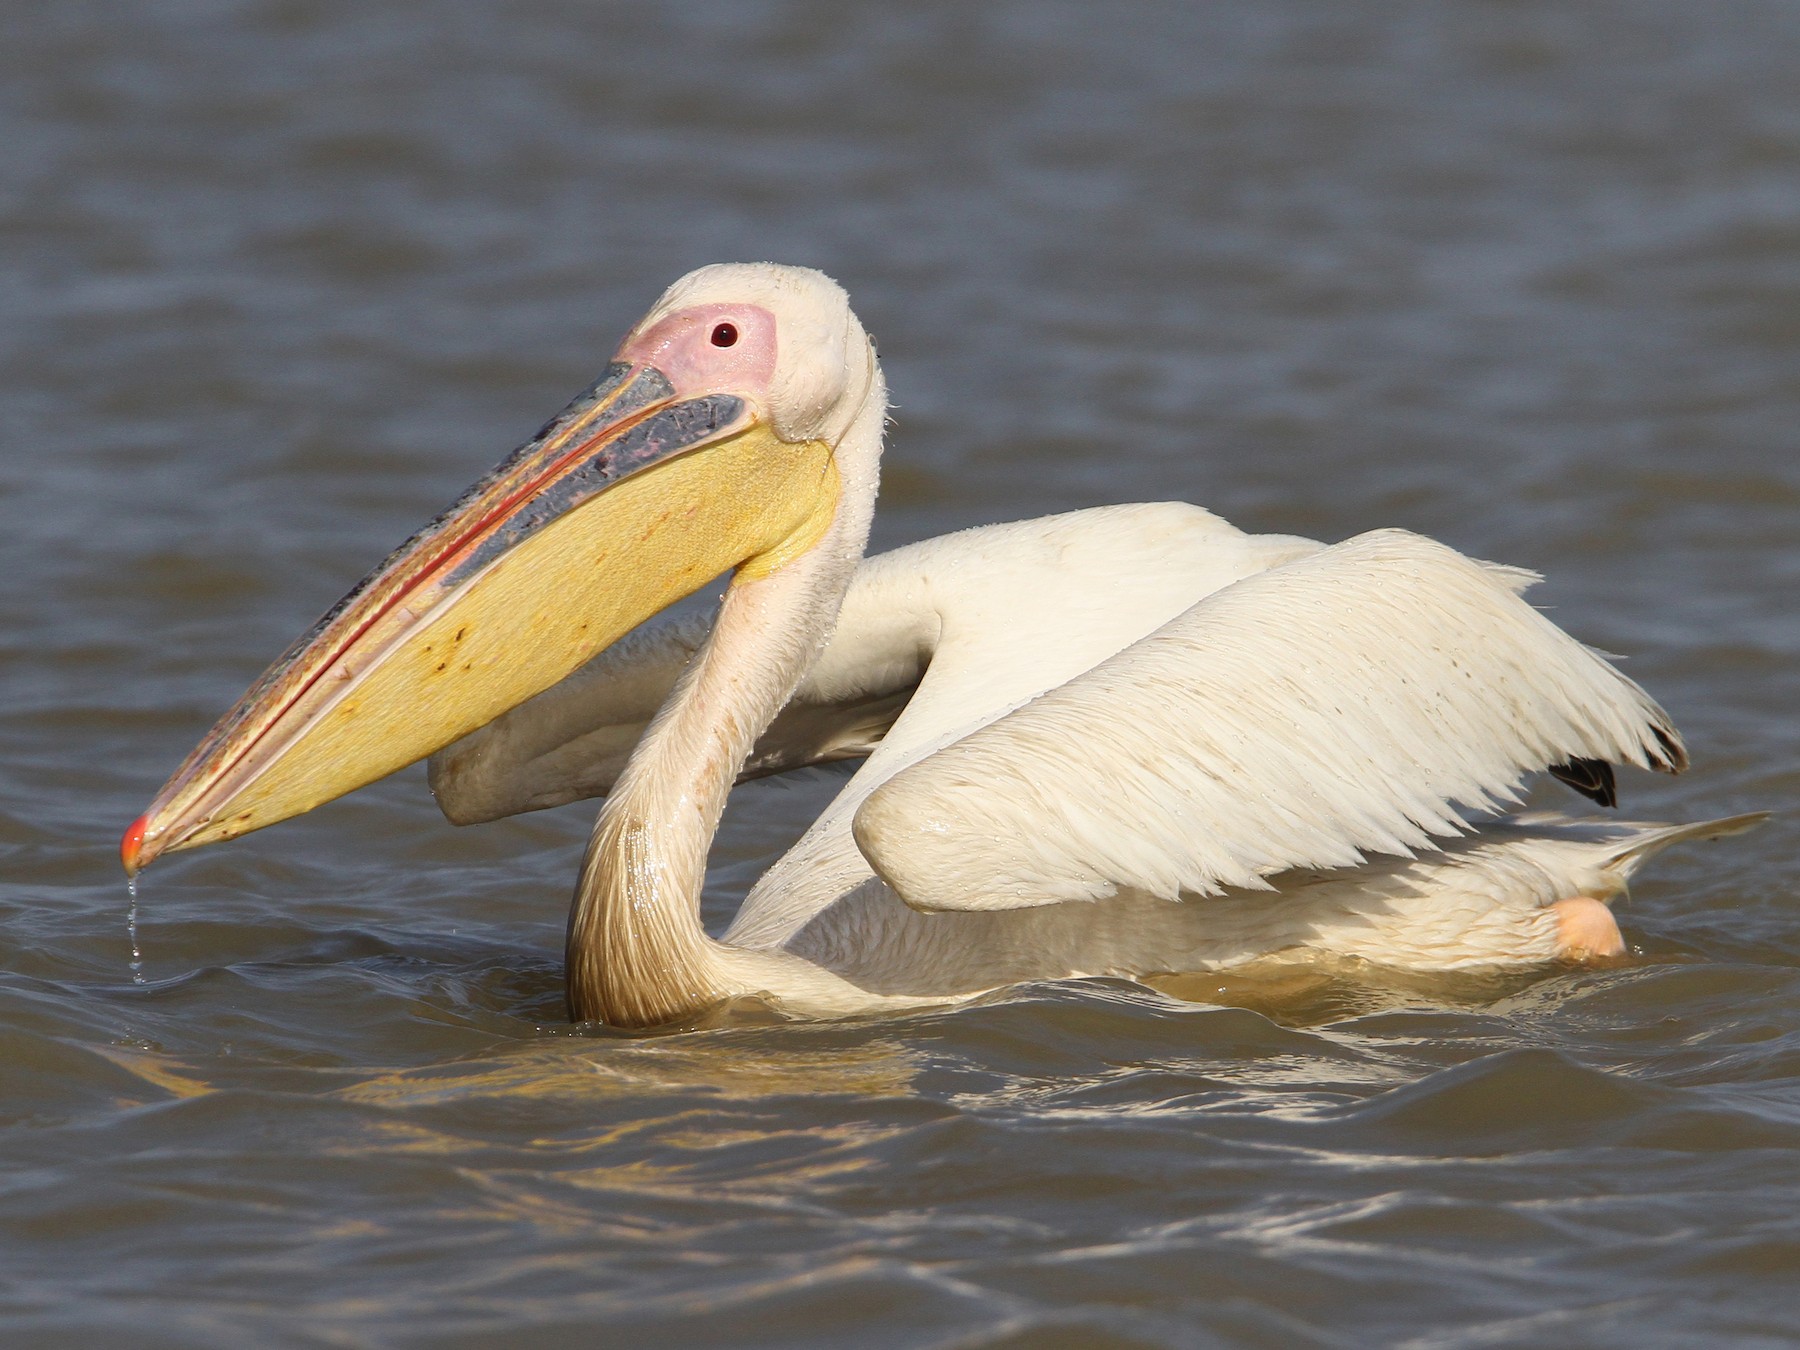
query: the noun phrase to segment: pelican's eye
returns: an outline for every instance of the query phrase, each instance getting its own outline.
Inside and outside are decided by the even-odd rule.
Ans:
[[[730,322],[721,322],[714,326],[711,332],[710,339],[712,345],[722,348],[729,348],[737,343],[739,335],[738,327]]]

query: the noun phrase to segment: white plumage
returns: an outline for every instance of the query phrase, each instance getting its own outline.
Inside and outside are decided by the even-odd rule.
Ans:
[[[1269,876],[1289,869],[1353,867],[1367,850],[1405,857],[1470,828],[1453,807],[1484,811],[1514,800],[1523,775],[1574,757],[1666,767],[1676,742],[1666,716],[1636,685],[1552,625],[1513,593],[1524,575],[1481,566],[1430,540],[1395,530],[1361,536],[1229,585],[1083,675],[933,754],[880,787],[858,811],[854,836],[881,876],[918,909],[1010,908],[1107,897],[1126,888],[1170,900],[1232,888],[1273,889]]]
[[[1611,900],[1643,860],[1676,841],[1738,832],[1760,815],[1688,826],[1461,814],[1513,801],[1528,775],[1575,755],[1668,769],[1682,754],[1669,720],[1639,687],[1518,598],[1535,574],[1473,561],[1420,536],[1384,530],[1330,548],[1294,536],[1249,536],[1197,506],[1159,503],[1087,510],[935,537],[862,562],[847,590],[831,640],[746,760],[743,778],[851,756],[868,759],[804,837],[755,885],[723,939],[746,993],[772,994],[792,1009],[826,1014],[968,994],[1024,979],[1219,969],[1267,958],[1350,959],[1417,971],[1552,962],[1568,952],[1554,903],[1575,895]],[[489,819],[606,792],[652,717],[705,640],[712,616],[691,614],[647,625],[573,677],[432,759],[432,788],[453,820]],[[806,962],[759,964],[754,955],[780,953]]]

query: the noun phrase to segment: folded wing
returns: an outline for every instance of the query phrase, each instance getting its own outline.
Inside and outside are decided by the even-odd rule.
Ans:
[[[1479,563],[1418,535],[1389,530],[1367,534],[1234,583],[1086,673],[896,774],[857,809],[854,837],[875,871],[916,909],[991,910],[1106,897],[1125,887],[1172,899],[1234,887],[1265,888],[1278,871],[1356,865],[1368,851],[1406,856],[1470,829],[1457,809],[1483,810],[1514,800],[1526,774],[1591,761],[1678,771],[1686,757],[1670,719],[1643,690],[1518,597],[1533,575]]]

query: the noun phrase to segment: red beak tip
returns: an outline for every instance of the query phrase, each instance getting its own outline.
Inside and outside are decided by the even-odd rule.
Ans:
[[[140,871],[139,858],[148,821],[146,816],[139,816],[126,830],[121,841],[120,852],[124,869],[128,877],[133,877]]]

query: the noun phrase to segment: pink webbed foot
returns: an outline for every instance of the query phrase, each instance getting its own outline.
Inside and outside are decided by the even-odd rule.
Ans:
[[[1582,961],[1622,956],[1626,950],[1622,935],[1610,908],[1600,900],[1587,896],[1575,896],[1554,903],[1551,907],[1556,915],[1561,958],[1569,960]]]

